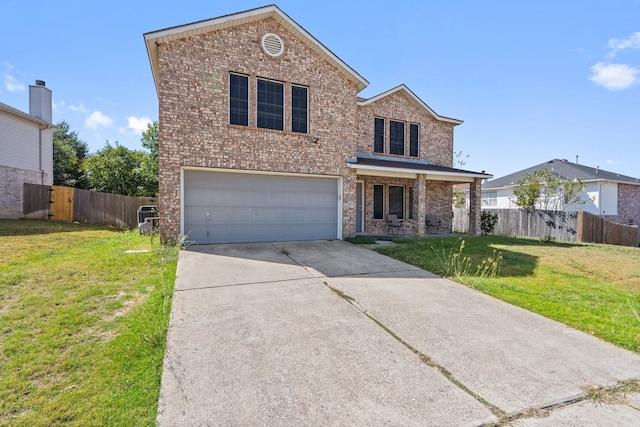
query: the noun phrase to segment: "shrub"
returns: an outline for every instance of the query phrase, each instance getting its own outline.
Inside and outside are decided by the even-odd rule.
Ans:
[[[498,214],[492,214],[491,212],[482,210],[481,215],[481,229],[483,234],[489,234],[493,232],[496,224],[498,220]]]

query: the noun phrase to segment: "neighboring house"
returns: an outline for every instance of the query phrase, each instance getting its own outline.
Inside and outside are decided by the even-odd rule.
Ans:
[[[23,112],[10,106],[0,102],[0,218],[18,218],[23,216],[23,191],[24,183],[29,183],[49,185],[53,184],[53,145],[52,104],[51,91],[45,87],[44,81],[37,80],[35,85],[29,87],[29,114]]]
[[[482,208],[517,208],[514,202],[513,190],[518,186],[518,180],[540,169],[548,169],[553,176],[559,177],[563,180],[573,180],[579,177],[586,186],[585,191],[578,195],[586,204],[573,205],[569,206],[564,210],[571,211],[582,210],[590,213],[604,216],[614,222],[626,224],[640,224],[640,179],[618,174],[600,169],[578,164],[567,160],[554,159],[544,163],[483,183],[482,188]]]
[[[439,215],[450,227],[452,184],[459,182],[472,182],[472,232],[479,232],[480,182],[491,175],[453,168],[453,129],[463,121],[438,115],[403,84],[367,100],[356,95],[369,84],[366,80],[274,5],[153,32],[144,35],[159,100],[159,170],[161,235],[164,241],[177,240],[183,235],[199,243],[340,239],[362,233],[387,233],[390,215],[403,220],[404,231],[425,235],[426,214]]]

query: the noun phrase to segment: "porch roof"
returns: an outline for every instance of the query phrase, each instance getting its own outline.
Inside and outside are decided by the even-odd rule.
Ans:
[[[447,167],[433,164],[427,161],[423,161],[415,159],[405,159],[381,156],[375,156],[364,154],[358,154],[356,158],[347,159],[347,163],[348,167],[355,169],[359,175],[392,177],[416,179],[419,174],[426,175],[426,180],[432,180],[458,182],[473,182],[475,178],[489,179],[494,176],[483,172],[477,172]]]

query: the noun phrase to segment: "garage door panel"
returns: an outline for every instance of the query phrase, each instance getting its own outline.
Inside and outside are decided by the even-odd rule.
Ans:
[[[283,176],[201,171],[184,171],[184,233],[191,231],[190,238],[200,243],[253,242],[299,240],[334,239],[338,236],[338,180],[303,176]]]

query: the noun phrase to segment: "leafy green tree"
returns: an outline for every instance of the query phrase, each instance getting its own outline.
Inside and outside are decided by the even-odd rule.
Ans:
[[[581,205],[587,203],[580,195],[586,188],[586,184],[579,178],[572,180],[565,180],[558,176],[554,176],[547,168],[532,171],[534,172],[526,175],[518,181],[518,185],[514,190],[514,203],[518,206],[526,209],[563,210],[570,206]]]
[[[148,125],[147,130],[142,133],[141,142],[143,147],[148,150],[144,157],[139,170],[143,180],[143,193],[148,196],[158,196],[158,190],[158,122],[154,121]]]
[[[120,145],[116,142],[114,147],[108,140],[105,147],[94,154],[90,155],[84,163],[84,167],[88,180],[90,189],[95,191],[119,194],[133,196],[146,196],[144,188],[144,179],[140,171],[141,165],[146,154],[142,151],[132,150]]]
[[[87,188],[88,184],[83,167],[83,162],[87,159],[88,153],[88,148],[86,143],[78,138],[78,134],[70,129],[69,124],[63,120],[56,125],[53,132],[53,179],[54,185],[58,185],[81,188]]]

